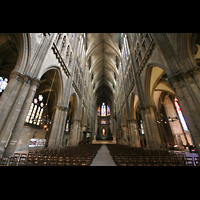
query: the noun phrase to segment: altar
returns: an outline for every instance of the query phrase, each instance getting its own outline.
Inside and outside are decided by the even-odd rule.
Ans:
[[[101,140],[107,140],[107,136],[105,135],[101,135]]]

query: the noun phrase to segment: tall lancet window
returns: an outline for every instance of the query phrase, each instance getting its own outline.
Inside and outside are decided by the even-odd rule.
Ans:
[[[107,106],[107,116],[110,116],[110,109],[108,105]]]
[[[179,117],[184,130],[187,131],[189,131],[186,123],[182,113],[181,109],[179,105],[178,100],[179,99],[175,98],[175,106],[178,113],[178,115]]]
[[[105,103],[103,103],[101,109],[101,116],[106,116],[106,107]]]
[[[99,105],[97,115],[100,116],[101,107]]]
[[[44,108],[43,97],[42,95],[39,95],[38,98],[34,98],[34,99],[30,107],[29,112],[26,118],[26,123],[31,124],[33,124],[39,126],[41,121],[41,119],[43,112]]]

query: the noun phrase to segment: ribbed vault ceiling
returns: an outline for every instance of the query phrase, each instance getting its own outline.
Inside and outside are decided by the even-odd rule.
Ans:
[[[121,53],[119,49],[119,44],[120,34],[118,33],[87,33],[87,45],[86,58],[91,60],[90,75],[92,76],[93,73],[93,82],[92,80],[93,87],[95,83],[94,93],[95,92],[96,92],[97,98],[97,105],[99,101],[100,101],[112,101],[112,97],[115,91],[116,85],[116,81],[114,77],[114,72],[116,76],[116,80],[118,77],[118,70],[116,66],[116,57],[121,58]]]

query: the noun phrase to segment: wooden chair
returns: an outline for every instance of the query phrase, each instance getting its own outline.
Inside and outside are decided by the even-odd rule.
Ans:
[[[195,166],[200,166],[200,157],[194,157],[194,160]]]
[[[18,166],[25,166],[27,161],[27,158],[22,156],[23,157],[20,157],[19,161]]]
[[[2,156],[0,166],[7,166],[9,162],[9,157],[7,156]]]
[[[186,166],[194,166],[193,157],[186,157],[184,158]]]
[[[11,166],[17,166],[19,162],[19,155],[11,157],[10,157],[8,165]]]

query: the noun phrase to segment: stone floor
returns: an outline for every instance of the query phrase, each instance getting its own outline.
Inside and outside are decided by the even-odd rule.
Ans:
[[[100,148],[92,162],[91,166],[116,166],[116,165],[113,160],[107,147],[105,144],[102,144],[101,148]]]

